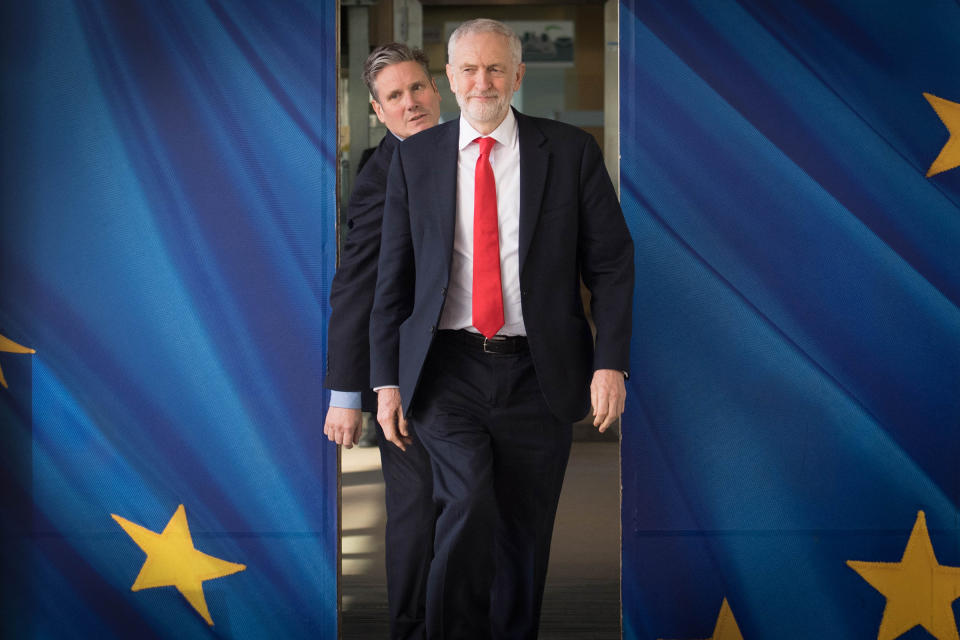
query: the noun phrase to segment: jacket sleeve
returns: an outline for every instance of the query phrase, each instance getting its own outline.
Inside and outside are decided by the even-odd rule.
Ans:
[[[361,391],[369,388],[369,320],[376,282],[386,184],[387,166],[391,156],[379,147],[359,175],[348,205],[346,236],[331,287],[330,299],[331,313],[328,332],[328,354],[325,387],[339,391]]]
[[[605,167],[599,147],[591,136],[586,141],[582,153],[579,175],[580,185],[580,237],[578,249],[582,279],[591,293],[591,312],[597,331],[594,354],[594,369],[611,369],[629,372],[629,358],[632,317],[634,278],[634,250],[633,243],[614,189]]]
[[[388,178],[381,239],[377,282],[370,321],[371,371],[370,387],[392,386],[399,384],[399,327],[410,315],[413,305],[415,285],[414,251],[411,233],[409,205],[401,150],[399,146],[394,154]]]

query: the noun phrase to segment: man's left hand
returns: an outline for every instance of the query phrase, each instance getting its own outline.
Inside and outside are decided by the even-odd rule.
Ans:
[[[329,407],[324,424],[324,433],[330,441],[349,449],[359,442],[362,429],[362,421],[361,410],[337,407]]]
[[[594,372],[590,387],[592,409],[595,417],[593,423],[602,434],[607,428],[617,420],[623,412],[626,396],[623,372],[609,369],[599,369]]]

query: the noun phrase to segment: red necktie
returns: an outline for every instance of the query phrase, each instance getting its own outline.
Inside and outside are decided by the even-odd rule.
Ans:
[[[489,161],[489,154],[496,140],[487,136],[476,139],[480,146],[480,153],[475,170],[474,226],[472,309],[473,326],[488,338],[493,337],[504,323],[501,283],[496,187],[492,168]]]

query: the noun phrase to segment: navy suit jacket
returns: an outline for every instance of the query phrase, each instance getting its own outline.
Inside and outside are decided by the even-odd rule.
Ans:
[[[628,370],[634,271],[632,241],[596,141],[583,130],[555,121],[531,117],[515,112],[518,125],[520,164],[519,262],[522,312],[537,377],[548,405],[559,419],[574,422],[589,412],[589,385],[594,369]],[[370,325],[372,387],[399,384],[406,416],[416,416],[417,384],[440,319],[450,277],[455,229],[459,119],[416,134],[398,146],[389,172],[377,285]],[[591,312],[597,331],[595,346],[579,294],[581,277],[592,295]]]
[[[349,200],[346,223],[348,229],[339,259],[339,264],[332,283],[330,296],[331,314],[329,322],[325,387],[341,391],[362,391],[362,409],[376,412],[376,399],[369,385],[369,321],[377,276],[377,263],[380,246],[381,228],[389,166],[399,140],[388,131],[384,138],[361,167]]]

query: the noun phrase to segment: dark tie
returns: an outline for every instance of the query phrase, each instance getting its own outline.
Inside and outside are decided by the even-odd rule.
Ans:
[[[473,325],[480,333],[489,338],[494,336],[504,323],[501,283],[496,187],[492,168],[489,161],[489,154],[495,142],[494,138],[483,137],[476,139],[480,146],[480,154],[476,164],[475,173],[473,270],[472,309]]]

